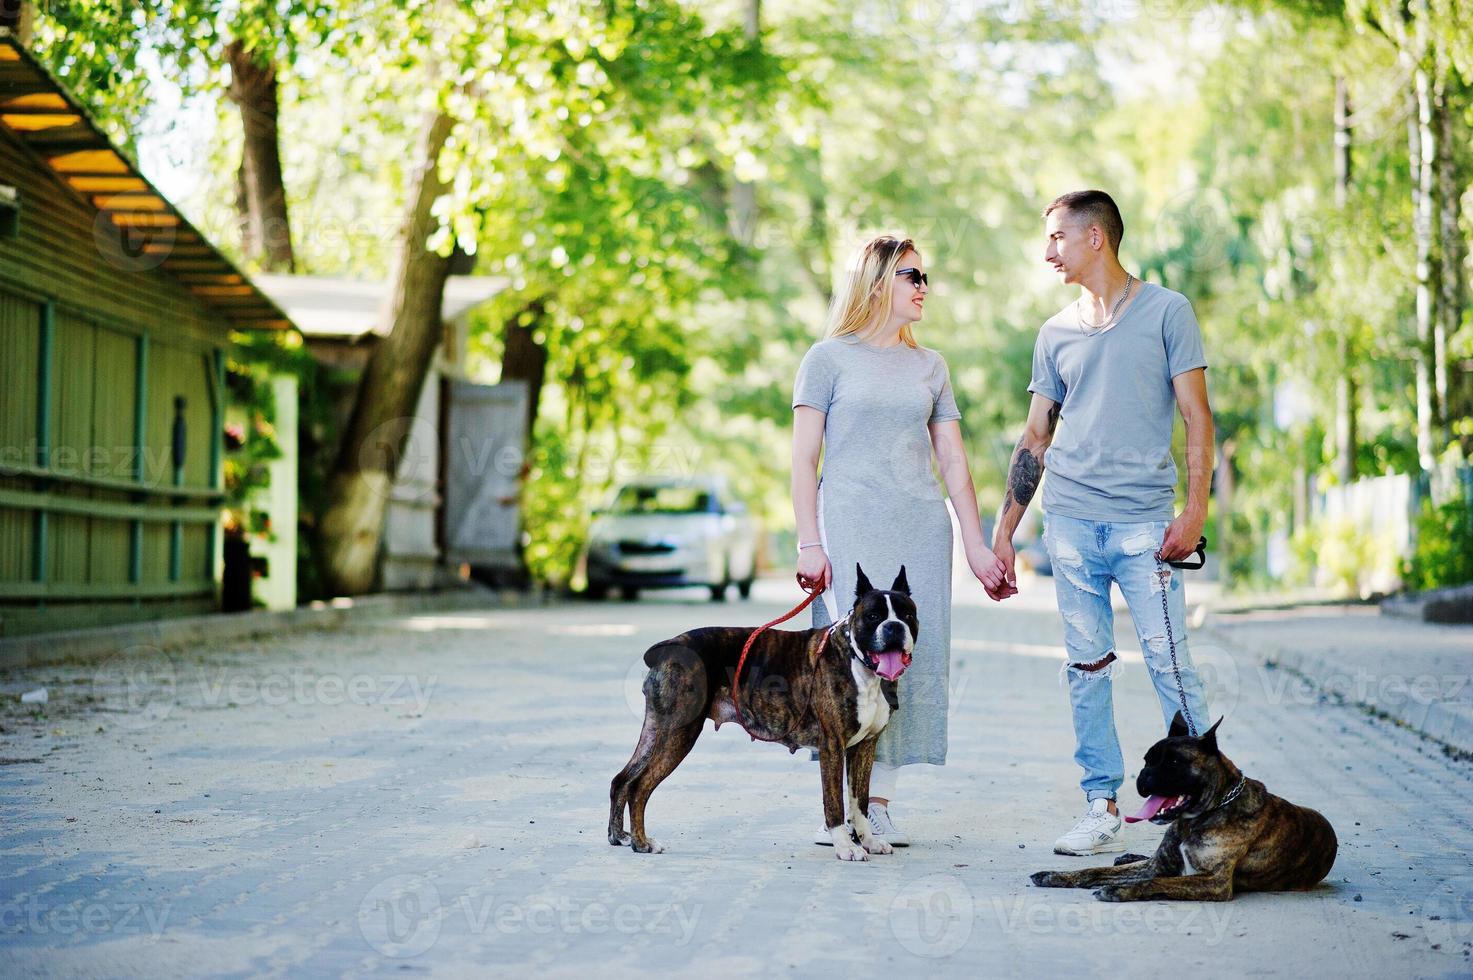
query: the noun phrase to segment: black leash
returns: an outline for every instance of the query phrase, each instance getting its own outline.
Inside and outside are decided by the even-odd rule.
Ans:
[[[1157,575],[1161,578],[1163,615],[1170,652],[1172,670],[1176,681],[1183,717],[1187,724],[1190,734],[1195,737],[1198,733],[1188,705],[1181,676],[1172,627],[1169,615],[1168,596],[1168,585],[1169,575],[1164,568],[1166,564],[1185,570],[1198,570],[1205,566],[1205,550],[1207,541],[1205,536],[1200,538],[1194,553],[1198,560],[1194,563],[1183,560],[1164,563],[1157,555]]]

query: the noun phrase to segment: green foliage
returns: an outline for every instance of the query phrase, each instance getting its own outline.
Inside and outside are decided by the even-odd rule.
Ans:
[[[586,489],[578,477],[576,452],[563,428],[545,418],[539,422],[535,437],[536,449],[534,465],[530,468],[521,498],[522,516],[525,527],[537,529],[525,545],[523,557],[530,572],[537,580],[558,585],[568,584],[590,521]]]
[[[282,457],[274,425],[275,401],[269,381],[270,371],[263,361],[241,356],[238,351],[228,361],[226,371],[227,400],[225,418],[223,473],[226,498],[223,522],[226,536],[269,538],[272,534],[268,514],[254,505],[253,498],[256,492],[270,485],[269,461]]]
[[[1359,389],[1359,474],[1416,472],[1414,264],[1400,6],[1383,0],[1253,0],[1212,6],[1159,0],[1061,15],[1058,7],[776,0],[762,5],[762,36],[746,38],[738,2],[507,0],[325,2],[180,0],[130,10],[104,0],[49,5],[38,28],[46,58],[113,120],[133,121],[147,104],[146,52],[188,91],[218,100],[222,44],[237,37],[280,65],[284,162],[298,256],[306,271],[383,277],[391,266],[418,131],[428,111],[444,108],[457,122],[440,167],[453,178],[431,246],[475,253],[478,272],[506,277],[508,289],[480,314],[472,348],[492,381],[506,321],[523,317],[548,352],[547,379],[524,499],[528,561],[540,579],[567,581],[593,504],[619,478],[644,468],[725,471],[773,530],[789,523],[788,458],[792,372],[818,331],[836,270],[863,235],[897,229],[918,238],[935,286],[918,337],[948,358],[983,510],[993,509],[1024,408],[1035,328],[1071,296],[1044,271],[1039,208],[1062,190],[1108,187],[1126,212],[1125,265],[1192,298],[1205,333],[1219,440],[1234,448],[1235,492],[1224,565],[1236,581],[1258,580],[1268,538],[1285,530],[1308,481],[1333,481],[1336,383],[1348,373]],[[1448,66],[1449,102],[1460,107],[1455,178],[1468,188],[1468,80],[1473,77],[1473,30],[1461,0],[1428,0],[1429,57]],[[238,115],[226,106],[217,131],[200,133],[201,188],[188,205],[212,239],[232,243]],[[1299,552],[1347,589],[1358,589],[1357,562],[1382,562],[1384,547],[1348,527],[1300,533]],[[1334,190],[1333,91],[1336,77],[1348,79],[1354,116],[1351,186],[1341,206]],[[1455,392],[1468,389],[1473,326],[1448,337]],[[733,230],[731,201],[740,181],[756,186],[756,226]],[[1473,440],[1473,418],[1454,417],[1451,433]]]
[[[1414,591],[1473,582],[1473,503],[1465,498],[1457,498],[1436,506],[1429,498],[1423,500],[1417,524],[1417,546],[1414,554],[1404,565],[1403,576],[1406,587]]]
[[[353,10],[325,0],[171,0],[132,4],[121,0],[36,1],[36,50],[70,87],[87,96],[88,102],[120,145],[131,146],[134,127],[150,105],[150,67],[157,64],[186,95],[218,91],[228,76],[220,71],[225,45],[235,39],[262,58],[291,64],[301,46],[330,44],[352,30]]]
[[[317,520],[328,504],[327,479],[338,441],[333,404],[333,395],[343,383],[311,356],[296,335],[271,333],[235,334],[234,350],[228,366],[232,398],[228,414],[244,448],[230,453],[231,438],[227,435],[226,476],[228,499],[227,525],[252,534],[270,534],[264,515],[249,507],[250,492],[267,484],[264,462],[279,455],[273,437],[274,409],[270,379],[282,373],[296,377],[299,400],[298,431],[298,493],[297,576],[299,600],[305,602],[329,595],[319,563]]]
[[[1297,529],[1291,540],[1293,562],[1289,580],[1296,584],[1315,586],[1343,596],[1361,595],[1370,570],[1380,567],[1377,560],[1379,551],[1375,535],[1370,531],[1346,519],[1330,519]]]

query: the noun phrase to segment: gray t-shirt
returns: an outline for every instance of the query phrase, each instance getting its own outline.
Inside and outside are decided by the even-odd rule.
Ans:
[[[1090,336],[1082,331],[1073,303],[1044,323],[1036,341],[1030,390],[1062,405],[1060,424],[1046,456],[1042,507],[1048,513],[1085,520],[1131,522],[1173,519],[1177,470],[1170,450],[1176,400],[1171,380],[1179,374],[1207,366],[1198,324],[1187,297],[1155,284],[1141,282],[1138,294],[1111,329]]]
[[[826,413],[822,475],[825,480],[835,480],[854,490],[887,495],[898,491],[912,493],[919,499],[943,499],[931,467],[932,449],[927,425],[962,418],[951,388],[947,366],[940,352],[924,347],[911,348],[902,343],[889,348],[877,348],[849,335],[816,342],[801,360],[794,385],[793,406],[805,405]]]

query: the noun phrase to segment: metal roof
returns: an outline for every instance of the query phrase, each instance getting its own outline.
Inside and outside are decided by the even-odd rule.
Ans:
[[[0,126],[38,157],[77,198],[104,217],[132,254],[161,256],[159,267],[187,288],[199,301],[237,329],[290,329],[295,326],[289,317],[203,235],[143,176],[136,163],[113,143],[69,90],[24,48],[9,29],[0,27]]]
[[[391,292],[391,283],[386,280],[358,280],[342,277],[277,274],[259,274],[255,278],[259,287],[285,310],[304,335],[311,337],[358,339],[369,334],[387,336],[389,326],[383,313]],[[489,300],[508,286],[508,280],[497,277],[452,276],[447,279],[442,299],[441,314],[444,321],[453,322],[475,307]]]

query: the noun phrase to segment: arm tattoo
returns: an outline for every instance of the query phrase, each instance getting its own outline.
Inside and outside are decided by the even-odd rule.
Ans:
[[[1005,504],[1015,504],[1025,509],[1033,497],[1042,478],[1043,466],[1040,458],[1032,453],[1020,440],[1014,455],[1008,474],[1008,486]]]
[[[1054,403],[1053,407],[1048,410],[1048,430],[1050,437],[1054,434],[1061,412],[1062,405]]]

